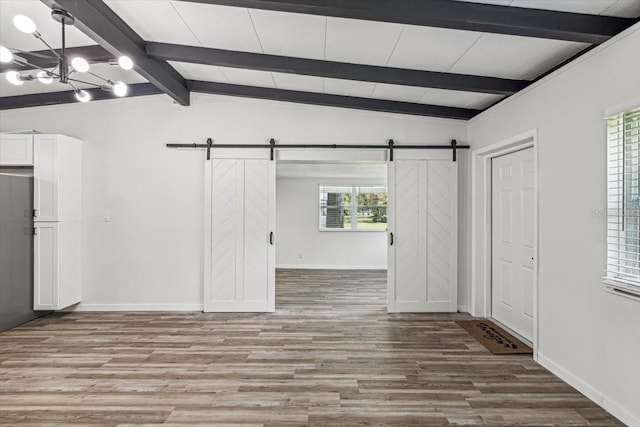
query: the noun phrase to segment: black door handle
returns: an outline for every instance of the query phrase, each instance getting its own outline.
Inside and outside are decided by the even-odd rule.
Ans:
[[[390,245],[393,246],[394,242],[394,237],[392,231],[390,234]]]
[[[270,245],[274,245],[273,244],[274,233],[272,232],[270,232],[270,236],[269,239]]]

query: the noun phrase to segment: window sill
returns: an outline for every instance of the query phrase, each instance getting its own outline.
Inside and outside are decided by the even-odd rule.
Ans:
[[[605,290],[610,293],[635,300],[640,302],[640,286],[636,286],[610,279],[604,279],[603,282]]]

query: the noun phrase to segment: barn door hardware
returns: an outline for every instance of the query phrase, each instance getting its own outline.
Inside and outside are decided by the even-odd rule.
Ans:
[[[470,145],[459,145],[456,140],[452,140],[450,145],[396,145],[393,139],[389,139],[386,145],[380,144],[278,144],[274,138],[270,139],[268,144],[213,144],[212,138],[207,138],[206,144],[178,144],[174,143],[166,144],[167,148],[204,148],[207,152],[207,160],[211,160],[211,150],[217,148],[228,148],[241,149],[252,148],[252,149],[261,148],[270,149],[270,159],[275,161],[275,150],[279,148],[288,149],[362,149],[375,149],[388,150],[389,156],[389,161],[394,161],[394,150],[401,149],[408,149],[412,150],[423,149],[447,149],[453,151],[452,161],[457,161],[457,150],[462,149],[469,149]]]

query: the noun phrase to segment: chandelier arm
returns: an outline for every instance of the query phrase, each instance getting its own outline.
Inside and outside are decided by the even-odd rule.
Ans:
[[[88,71],[87,74],[89,74],[99,79],[100,79],[109,84],[113,84],[113,81],[104,78],[90,71]]]
[[[11,61],[17,65],[24,66],[28,66],[38,70],[47,72],[48,73],[57,77],[61,77],[58,74],[41,67],[37,65],[31,63],[23,59],[24,60],[18,61]],[[56,66],[52,69],[55,70]]]
[[[47,43],[41,35],[35,37],[42,42],[55,56],[58,59],[62,59],[62,57],[52,46]]]
[[[103,85],[92,82],[81,80],[69,78],[68,80],[71,81],[78,83],[81,83],[91,85],[96,87],[100,87]],[[74,86],[70,83],[68,84],[72,85],[72,87]]]

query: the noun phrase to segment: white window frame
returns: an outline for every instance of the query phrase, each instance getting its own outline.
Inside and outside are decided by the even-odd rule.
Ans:
[[[625,166],[625,159],[618,154],[622,149],[623,157],[628,143],[637,143],[627,140],[626,127],[626,115],[637,116],[640,112],[640,108],[632,108],[615,114],[606,114],[607,126],[607,205],[606,216],[607,238],[607,254],[605,275],[603,282],[607,291],[640,301],[640,271],[635,267],[626,267],[627,269],[636,270],[636,274],[628,274],[622,275],[620,271],[625,268],[622,264],[620,257],[626,258],[627,254],[621,254],[620,246],[629,247],[628,240],[633,238],[614,236],[622,231],[618,227],[625,226],[625,215],[631,214],[635,216],[640,215],[640,208],[631,213],[627,212],[627,206],[629,202],[625,193],[625,177],[627,173]],[[610,120],[622,120],[622,136],[612,137]],[[640,242],[636,239],[638,243],[636,253],[640,252]],[[620,162],[623,166],[622,173],[620,169]],[[634,135],[628,138],[636,138]]]
[[[350,208],[352,213],[351,218],[351,228],[330,228],[322,227],[322,207],[320,197],[318,197],[318,207],[317,211],[318,217],[318,230],[322,232],[387,232],[388,226],[383,229],[367,229],[357,228],[357,189],[370,187],[371,188],[385,188],[388,197],[388,188],[386,184],[382,185],[378,184],[328,184],[319,184],[317,194],[319,196],[321,195],[323,187],[334,187],[351,188],[351,196],[352,204]],[[388,209],[388,201],[385,207]],[[352,215],[355,209],[356,215]],[[387,218],[388,216],[388,211],[387,212]]]

